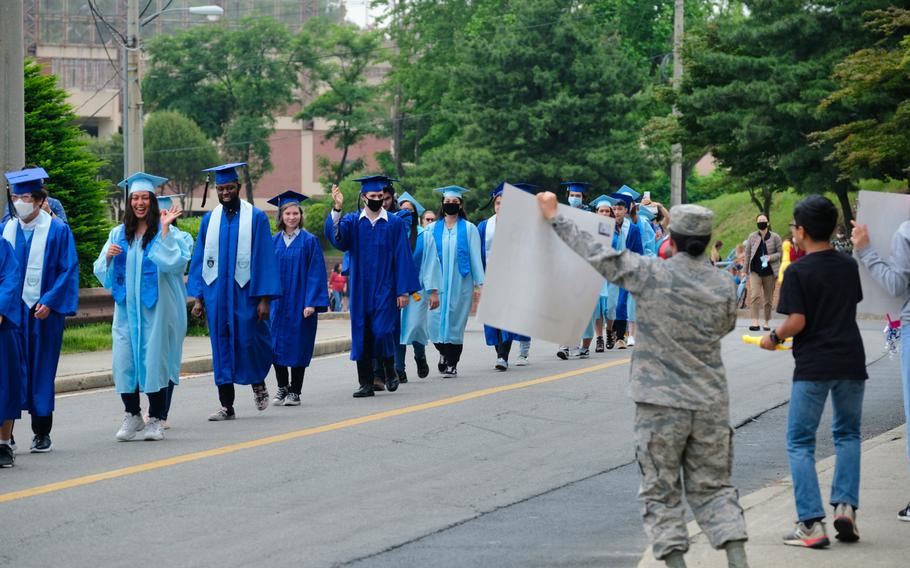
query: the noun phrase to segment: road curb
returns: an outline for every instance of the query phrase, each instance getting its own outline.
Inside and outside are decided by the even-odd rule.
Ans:
[[[93,389],[110,387],[114,385],[111,371],[105,370],[95,372],[57,377],[55,384],[55,393],[58,394]],[[317,341],[314,347],[314,357],[343,353],[351,349],[352,339],[344,336]],[[212,356],[203,356],[185,359],[181,365],[181,374],[201,374],[213,372]]]
[[[740,504],[745,512],[764,504],[784,494],[792,494],[792,478],[788,476],[768,486],[740,498]],[[903,437],[904,424],[863,442],[861,448],[861,455],[881,445]],[[656,568],[664,566],[664,563],[655,559],[652,554],[651,548],[649,545],[643,553],[637,568]],[[816,463],[816,470],[819,474],[834,468],[836,456],[832,455]],[[687,528],[690,540],[703,533],[696,521],[687,522]]]

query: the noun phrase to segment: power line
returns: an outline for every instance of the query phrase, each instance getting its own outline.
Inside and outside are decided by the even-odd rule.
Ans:
[[[110,102],[117,96],[119,95],[119,91],[117,91],[103,103],[89,116],[84,118],[80,118],[80,120],[89,120],[93,118]]]
[[[113,75],[100,87],[87,99],[78,107],[73,110],[74,114],[77,112],[85,106],[96,96],[103,90],[105,89],[110,82],[116,78],[116,75]],[[119,95],[119,88],[118,93]]]
[[[99,22],[100,15],[94,7],[94,3],[90,0],[89,0],[88,5],[89,5],[95,27],[101,41],[101,44],[108,60],[118,77],[122,78],[119,67],[115,63],[108,50],[107,44],[104,40],[101,28]]]

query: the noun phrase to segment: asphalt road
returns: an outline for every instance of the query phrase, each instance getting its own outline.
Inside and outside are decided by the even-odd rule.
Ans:
[[[354,366],[344,355],[314,360],[304,384],[303,406],[255,411],[248,387],[238,389],[237,421],[211,424],[204,419],[218,404],[210,375],[185,380],[176,392],[166,441],[117,443],[113,438],[123,412],[118,397],[109,390],[59,397],[53,437],[57,449],[49,455],[20,454],[15,469],[0,471],[0,566],[116,566],[139,563],[167,566],[634,566],[645,546],[635,494],[638,483],[631,442],[632,404],[626,396],[629,352],[614,351],[585,360],[558,361],[554,346],[535,341],[530,366],[495,373],[493,350],[484,346],[478,326],[470,325],[459,378],[445,381],[435,374],[370,399],[353,400]],[[736,480],[744,494],[787,475],[783,436],[792,361],[789,353],[770,353],[739,343],[740,328],[725,340],[724,353],[731,385],[732,421],[740,427],[736,441]],[[886,359],[874,364],[865,407],[865,434],[871,436],[902,423],[897,362]],[[878,356],[882,341],[877,324],[863,323],[870,361]],[[821,440],[819,458],[830,453],[830,441]],[[27,422],[19,425],[21,445],[26,445]]]

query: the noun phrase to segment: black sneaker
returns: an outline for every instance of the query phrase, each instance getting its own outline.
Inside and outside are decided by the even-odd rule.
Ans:
[[[910,522],[910,502],[908,505],[898,513],[898,519],[906,522]]]
[[[375,396],[373,388],[369,387],[362,387],[353,393],[353,398],[371,397]]]
[[[279,387],[276,392],[276,394],[272,400],[272,404],[276,406],[280,406],[284,405],[289,392],[286,387]]]
[[[426,358],[415,358],[417,369],[417,373],[419,378],[426,378],[429,374],[430,371],[427,360]]]
[[[614,332],[608,331],[606,340],[606,344],[605,346],[607,350],[612,350],[615,346],[616,336]]]
[[[35,435],[30,450],[33,453],[46,453],[53,450],[53,444],[49,435],[45,434],[40,435]]]
[[[400,382],[399,378],[396,374],[387,379],[385,385],[386,389],[390,392],[394,392],[398,389]]]
[[[402,384],[406,384],[408,381],[407,375],[406,371],[402,370],[403,371],[396,371],[398,379],[398,381]]]
[[[447,367],[444,357],[440,356],[439,362],[438,362],[437,366],[438,370],[440,373],[444,373]]]
[[[283,404],[285,406],[300,406],[301,402],[300,395],[296,393],[289,392],[286,397]]]
[[[456,378],[457,376],[457,370],[455,366],[447,366],[443,374],[443,378]]]
[[[4,444],[0,446],[0,468],[8,468],[14,466],[15,459],[15,455],[12,449],[9,445]]]
[[[568,347],[560,347],[556,354],[557,358],[561,360],[568,360],[570,356],[570,352]]]
[[[596,338],[595,352],[598,353],[603,353],[605,350],[605,346],[604,339],[601,335]]]

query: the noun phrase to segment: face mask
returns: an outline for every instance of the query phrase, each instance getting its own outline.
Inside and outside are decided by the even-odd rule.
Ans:
[[[460,204],[456,203],[443,203],[443,212],[447,215],[457,215],[460,210]]]
[[[758,222],[757,224],[757,228],[760,230],[764,230],[768,228],[768,223],[766,222]]]
[[[383,199],[367,199],[367,207],[373,212],[378,212],[382,207],[383,203]]]
[[[580,208],[582,204],[582,198],[574,196],[568,198],[568,203],[571,207],[576,208]]]
[[[32,203],[26,203],[22,201],[17,201],[13,204],[15,209],[18,217],[23,219],[27,217],[33,213],[35,209],[35,205]]]

